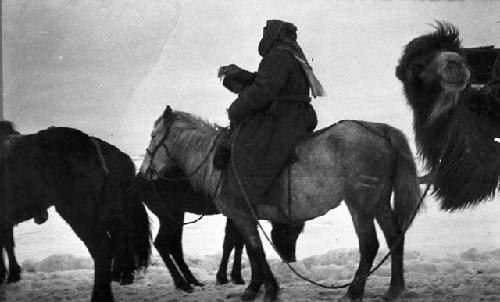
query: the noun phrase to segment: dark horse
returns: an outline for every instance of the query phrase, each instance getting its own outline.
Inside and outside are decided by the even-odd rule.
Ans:
[[[0,222],[0,253],[2,253],[2,249],[5,249],[8,258],[9,264],[7,283],[18,282],[20,279],[21,270],[16,258],[14,250],[15,245],[14,241],[13,232],[13,226],[7,226]],[[9,139],[14,135],[19,135],[20,133],[16,131],[13,123],[9,121],[0,121],[0,138],[3,146],[3,141]],[[4,282],[6,275],[6,270],[3,253],[0,258],[0,285]],[[3,148],[2,153],[3,155]]]
[[[345,121],[318,131],[297,146],[296,151],[299,160],[283,171],[283,175],[276,181],[272,205],[264,204],[251,208],[242,200],[221,200],[218,195],[217,184],[221,173],[213,168],[213,145],[218,136],[220,130],[201,119],[188,113],[173,111],[168,105],[162,116],[155,121],[151,142],[141,167],[141,173],[147,180],[153,180],[176,168],[188,174],[199,166],[201,170],[189,178],[189,183],[197,192],[205,191],[208,196],[216,196],[214,202],[218,210],[232,220],[244,238],[252,270],[252,279],[241,299],[250,300],[255,298],[261,285],[265,284],[265,301],[275,301],[278,297],[279,288],[267,262],[257,228],[257,218],[281,223],[305,221],[323,215],[340,204],[344,200],[351,214],[359,240],[360,262],[352,283],[342,301],[362,300],[367,274],[371,267],[379,246],[375,229],[374,218],[378,222],[392,251],[391,284],[386,296],[391,299],[397,297],[405,287],[403,272],[404,229],[408,227],[419,205],[419,189],[416,177],[416,169],[412,154],[405,136],[398,130],[388,125],[358,121]],[[394,207],[391,207],[391,196],[394,192]]]
[[[161,178],[150,181],[145,180],[141,174],[137,175],[136,180],[141,193],[141,199],[159,219],[160,228],[154,243],[169,271],[177,288],[189,292],[194,291],[191,285],[202,286],[189,269],[184,260],[182,246],[182,237],[185,212],[201,215],[215,215],[219,213],[213,202],[213,196],[208,195],[201,191],[196,191],[190,184],[182,170],[175,168],[163,174]],[[229,218],[226,223],[222,257],[219,269],[216,275],[217,283],[222,284],[228,283],[227,272],[227,266],[231,252],[234,248],[234,259],[230,277],[234,284],[245,284],[241,274],[241,259],[244,243],[242,237]],[[285,237],[274,238],[276,244],[282,253],[286,261],[295,261],[295,240],[285,240],[289,238],[296,238],[303,228],[304,223],[288,225],[273,223],[273,237],[278,230],[283,229],[280,233],[290,234]]]
[[[9,266],[7,281],[7,283],[19,282],[21,278],[21,269],[17,261],[14,250],[15,244],[13,233],[13,226],[9,225],[0,224],[0,250],[5,249],[8,258]],[[0,138],[3,146],[3,140],[8,140],[20,134],[15,128],[14,124],[9,121],[2,120],[0,123]],[[34,222],[38,224],[43,224],[48,218],[48,212],[44,210],[29,219],[34,218]],[[3,257],[0,257],[0,285],[4,282],[7,270],[6,269]]]
[[[434,192],[441,200],[441,208],[451,211],[473,206],[494,196],[498,186],[498,178],[500,170],[500,145],[494,140],[500,136],[500,103],[493,95],[469,86],[470,70],[461,43],[458,30],[450,23],[438,22],[434,32],[420,36],[408,43],[396,69],[396,75],[403,84],[407,100],[413,111],[413,120],[416,142],[419,153],[423,158],[430,172],[427,181],[434,185]]]
[[[95,263],[95,277],[91,301],[113,301],[111,286],[111,278],[122,278],[124,283],[130,283],[134,270],[147,266],[150,254],[150,235],[149,220],[145,208],[137,196],[133,186],[135,167],[129,156],[110,144],[72,128],[52,127],[34,134],[17,136],[2,143],[1,175],[2,195],[0,200],[1,212],[1,227],[7,229],[18,223],[34,217],[53,205],[87,247]],[[111,270],[112,265],[115,271]]]

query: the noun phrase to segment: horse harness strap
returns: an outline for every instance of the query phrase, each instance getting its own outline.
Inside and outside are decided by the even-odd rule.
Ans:
[[[93,138],[90,138],[91,141],[95,147],[96,151],[97,154],[100,161],[101,167],[105,175],[109,174],[109,168],[108,168],[103,154],[102,149],[99,144],[97,140]]]
[[[102,149],[98,141],[94,138],[90,137],[90,141],[91,141],[95,149],[99,162],[103,178],[100,191],[99,193],[99,197],[101,200],[105,200],[108,182],[108,178],[110,171],[107,165],[103,154]],[[94,225],[98,225],[98,217],[99,209],[103,204],[102,202],[98,202],[95,204],[94,211],[95,211],[94,216],[95,221]],[[110,231],[106,231],[107,236],[110,238],[111,236],[109,232]]]
[[[192,171],[183,177],[175,178],[168,178],[161,175],[154,169],[151,170],[160,178],[164,180],[171,181],[180,181],[188,179],[199,171],[202,167],[207,161],[210,155],[215,148],[217,144],[219,138],[223,132],[220,131],[215,138],[211,147],[206,156],[200,164]],[[167,155],[172,161],[176,161],[175,160],[166,143],[166,139],[168,138],[171,129],[171,125],[167,126],[169,127],[164,126],[166,129],[161,139],[161,143],[155,146],[152,152],[148,149],[146,149],[146,153],[150,156],[150,162],[148,166],[149,168],[153,166],[152,162],[155,154],[159,150],[160,146],[164,148]],[[164,124],[172,124],[174,121],[167,121],[164,118]]]

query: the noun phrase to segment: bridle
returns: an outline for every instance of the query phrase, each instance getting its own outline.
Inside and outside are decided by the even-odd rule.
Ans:
[[[152,172],[159,178],[167,181],[178,182],[188,179],[200,170],[202,166],[206,163],[212,152],[217,144],[217,141],[222,132],[221,130],[217,135],[210,149],[205,157],[198,167],[191,172],[182,177],[173,178],[169,178],[164,176],[154,168],[153,163],[154,157],[158,151],[162,147],[164,148],[167,156],[171,161],[175,162],[175,160],[167,145],[166,141],[170,133],[174,119],[169,120],[163,115],[163,123],[165,130],[161,138],[161,142],[153,148],[153,150],[146,149],[146,153],[149,157],[148,167],[145,172]],[[221,184],[222,180],[222,172],[218,181],[214,192],[214,196],[210,196],[210,201],[214,199]],[[155,198],[162,199],[157,189],[154,180],[151,184],[155,197]],[[205,215],[204,214],[199,217],[193,221],[189,222],[183,223],[185,225],[195,223],[202,219]],[[173,221],[177,222],[178,221],[174,218],[167,212],[167,214]],[[190,128],[186,127],[178,127],[184,129],[197,129],[194,127]],[[207,208],[210,206],[208,204]]]
[[[147,166],[146,173],[151,172],[159,178],[172,181],[175,181],[175,179],[170,179],[166,178],[159,173],[154,167],[153,163],[154,157],[161,147],[164,147],[167,155],[172,161],[173,159],[172,155],[167,146],[166,141],[170,133],[172,125],[175,119],[168,121],[163,115],[162,119],[165,130],[163,134],[159,144],[157,144],[151,151],[148,147],[146,150],[146,153],[149,157],[148,168]]]
[[[151,172],[159,178],[164,180],[171,181],[180,181],[188,179],[199,171],[203,165],[207,162],[210,157],[210,155],[215,148],[218,140],[223,131],[220,131],[215,138],[211,147],[204,158],[198,166],[194,170],[182,177],[172,178],[165,177],[165,176],[155,169],[153,163],[154,157],[161,147],[163,147],[167,156],[171,161],[175,162],[175,159],[168,147],[166,141],[169,135],[172,128],[172,125],[175,119],[168,120],[167,118],[163,117],[163,123],[165,130],[160,141],[162,142],[158,144],[152,150],[146,149],[146,153],[149,157],[148,167],[146,172]],[[178,127],[184,129],[197,129],[194,127],[190,128],[188,127]]]

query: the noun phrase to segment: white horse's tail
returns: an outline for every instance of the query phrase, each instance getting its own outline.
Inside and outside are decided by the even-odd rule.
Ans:
[[[419,209],[421,205],[420,198],[420,190],[417,178],[416,167],[412,152],[406,137],[400,130],[383,123],[375,123],[360,121],[355,121],[370,131],[388,140],[395,152],[396,158],[392,179],[394,195],[394,210],[398,223],[402,230],[407,230]]]
[[[387,138],[390,142],[396,152],[396,160],[392,182],[393,182],[394,196],[394,211],[401,229],[406,230],[410,225],[421,205],[420,200],[420,189],[418,183],[416,171],[416,167],[412,152],[405,136],[401,131],[387,125],[385,133]]]

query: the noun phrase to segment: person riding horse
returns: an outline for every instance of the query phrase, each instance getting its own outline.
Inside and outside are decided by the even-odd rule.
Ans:
[[[251,84],[243,89],[239,87],[227,88],[239,95],[227,110],[232,129],[231,136],[234,145],[232,157],[235,165],[225,170],[221,193],[225,196],[240,199],[242,195],[241,189],[235,178],[235,172],[241,180],[244,189],[252,204],[262,203],[267,192],[283,168],[291,159],[298,142],[314,130],[317,124],[317,119],[315,111],[310,103],[309,88],[314,97],[324,95],[323,88],[312,72],[311,68],[301,48],[297,42],[297,29],[294,24],[278,20],[268,20],[263,30],[263,36],[257,49],[262,57],[257,73],[244,72],[247,78],[239,84]]]

